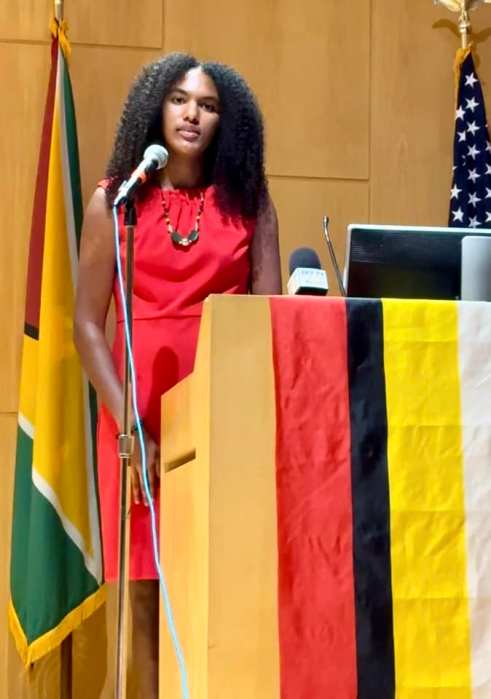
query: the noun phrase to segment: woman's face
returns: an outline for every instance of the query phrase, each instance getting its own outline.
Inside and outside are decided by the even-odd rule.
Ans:
[[[164,100],[162,113],[164,142],[170,153],[192,158],[200,158],[211,142],[218,126],[219,120],[219,99],[217,90],[213,80],[198,67],[188,71],[182,80],[175,84]]]

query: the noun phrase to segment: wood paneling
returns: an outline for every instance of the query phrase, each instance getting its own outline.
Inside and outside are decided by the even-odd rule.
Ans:
[[[301,246],[311,247],[318,252],[323,268],[327,271],[331,293],[338,294],[338,289],[335,274],[333,270],[322,231],[322,220],[324,213],[330,217],[330,234],[334,244],[337,259],[340,266],[344,266],[346,226],[350,223],[368,221],[368,184],[363,182],[351,182],[320,180],[308,180],[271,177],[270,182],[270,190],[278,212],[280,226],[283,279],[284,287],[288,279],[288,262],[292,251]]]
[[[72,682],[72,695],[69,699],[114,699],[117,637],[116,621],[117,615],[117,588],[115,584],[108,584],[107,589],[107,600],[106,605],[98,610],[80,627],[72,635],[73,641]],[[138,699],[136,675],[136,670],[131,660],[131,643],[129,647],[128,670],[127,699]],[[129,618],[129,630],[131,630],[131,618]]]
[[[73,52],[70,69],[76,107],[80,154],[82,186],[85,203],[89,199],[98,180],[104,176],[106,165],[112,148],[115,131],[131,83],[143,65],[161,54],[161,50],[143,50],[113,49],[78,47]]]
[[[62,699],[60,687],[61,671],[60,650],[56,649],[43,658],[28,669],[24,669],[10,635],[7,639],[8,649],[8,674],[0,679],[0,686],[6,694],[0,696],[5,696],[9,699]]]
[[[49,70],[49,49],[47,45],[38,46],[0,43],[0,60],[3,97],[0,101],[0,161],[3,165],[2,192],[0,200],[0,218],[2,222],[2,253],[0,257],[0,289],[2,330],[7,342],[2,343],[2,360],[0,364],[0,412],[12,412],[17,409],[22,327],[24,319],[25,282],[32,207],[43,114]]]
[[[147,47],[160,48],[162,44],[162,2],[154,0],[119,0],[115,2],[69,2],[65,0],[65,15],[70,27],[70,37],[75,42],[111,46],[122,46],[142,48]]]
[[[299,3],[294,0],[235,0],[232,8],[228,0],[195,0],[191,10],[178,0],[166,2],[165,29],[166,48],[185,49],[204,59],[214,58],[229,63],[242,72],[257,94],[266,119],[268,150],[268,172],[277,175],[363,179],[368,176],[369,32],[370,21],[368,0],[353,0],[349,3],[332,3],[320,1]]]
[[[432,28],[432,20],[442,13],[443,8],[430,9],[423,4],[407,0],[391,4],[380,0],[374,3],[373,26],[372,64],[371,219],[376,222],[444,224],[448,205],[452,151],[453,101],[454,97],[452,67],[455,38]],[[431,70],[424,70],[424,54],[427,61],[431,58]],[[416,27],[418,31],[408,31],[409,27]]]
[[[75,43],[84,43],[110,46],[151,47],[159,48],[162,44],[162,3],[155,0],[120,0],[116,3],[112,2],[72,2],[65,0],[64,14],[69,26],[69,38]],[[23,2],[5,2],[0,5],[0,40],[29,41],[50,41],[49,22],[53,12],[54,0],[23,0]]]
[[[371,220],[377,223],[443,225],[447,223],[453,147],[454,102],[453,60],[459,42],[448,28],[433,28],[433,24],[441,19],[456,21],[443,7],[409,0],[388,3],[384,0],[374,0],[373,10],[371,102],[372,107],[371,156]],[[485,86],[491,74],[491,46],[482,49],[480,76]],[[485,7],[471,16],[476,30],[491,23],[491,8]]]
[[[0,41],[4,40],[43,41],[49,42],[49,22],[53,6],[53,0],[23,0],[23,2],[4,2],[0,4]],[[6,75],[2,71],[2,76]]]
[[[164,451],[162,461],[163,487],[161,531],[168,532],[162,543],[162,553],[177,627],[188,670],[190,696],[202,699],[275,699],[279,696],[278,641],[275,458],[275,402],[269,301],[264,298],[214,296],[205,305],[194,376],[183,390],[191,407],[189,429],[175,429],[185,418],[179,407],[170,425],[165,418],[177,407],[178,397],[164,398],[162,428],[165,448],[170,444],[170,453]],[[168,682],[162,687],[160,697],[180,698],[178,669],[165,621],[161,615],[161,676]],[[170,460],[180,451],[188,454],[193,447],[197,457],[177,467]],[[240,402],[240,421],[236,409]]]

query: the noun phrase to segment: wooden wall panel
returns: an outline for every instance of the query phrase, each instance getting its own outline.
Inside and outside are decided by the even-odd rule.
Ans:
[[[2,194],[0,200],[0,219],[2,223],[2,253],[0,257],[0,290],[2,331],[7,341],[2,348],[2,360],[0,364],[0,412],[12,412],[17,409],[21,343],[24,314],[25,284],[28,248],[34,190],[43,114],[49,70],[49,49],[47,45],[0,44],[0,62],[2,78],[2,98],[0,102],[0,160],[6,173],[2,180]]]
[[[327,271],[331,293],[338,294],[338,289],[334,272],[323,236],[321,223],[324,214],[329,215],[331,237],[333,241],[339,266],[344,266],[346,225],[350,222],[368,220],[368,182],[349,182],[309,179],[297,179],[271,177],[270,182],[270,190],[277,209],[280,223],[283,278],[284,286],[288,278],[288,262],[292,251],[299,247],[305,246],[313,248],[319,255],[323,268]]]
[[[166,2],[165,29],[166,49],[188,50],[204,59],[214,58],[229,63],[242,72],[257,94],[266,118],[268,146],[268,173],[279,175],[365,179],[368,173],[369,33],[369,0],[353,0],[349,3],[328,3],[323,0],[299,3],[294,0],[242,0],[231,3],[226,0],[195,0],[191,10],[178,0]]]
[[[115,584],[109,584],[107,588],[107,603],[95,613],[80,627],[73,633],[72,696],[68,699],[114,699],[117,635],[116,631],[117,605],[117,589]],[[131,645],[129,645],[127,699],[138,699],[137,688],[137,670],[132,662]],[[131,630],[131,617],[128,625]]]
[[[70,36],[73,41],[92,45],[121,46],[141,48],[146,47],[160,48],[162,44],[162,3],[158,0],[118,0],[118,2],[71,2],[65,0],[65,15],[70,27]],[[107,54],[107,58],[111,63],[111,57]]]
[[[80,154],[82,187],[85,204],[92,193],[98,180],[104,176],[106,165],[112,148],[115,131],[130,85],[142,66],[160,55],[162,50],[144,50],[112,49],[93,47],[75,47],[73,53],[70,70],[76,107]]]
[[[52,0],[24,0],[21,2],[4,2],[0,4],[0,41],[4,40],[49,42],[49,36],[48,26],[53,4]]]
[[[72,42],[112,46],[151,47],[160,48],[162,44],[162,24],[163,12],[162,3],[158,0],[120,0],[116,3],[110,2],[72,2],[65,0],[65,18],[69,25],[70,38]],[[5,2],[0,5],[0,40],[49,42],[49,22],[52,14],[53,0],[23,0],[23,2]]]
[[[443,225],[447,223],[453,147],[454,101],[453,60],[459,41],[448,28],[432,28],[438,20],[455,21],[455,17],[442,7],[410,0],[400,0],[396,3],[388,3],[384,0],[373,0],[373,11],[371,99],[372,111],[371,152],[371,220],[377,223]],[[480,46],[481,60],[480,73],[485,86],[491,74],[491,46]],[[485,6],[471,16],[476,30],[491,25],[491,8]],[[488,93],[488,114],[491,106]]]
[[[59,648],[53,651],[29,668],[25,669],[20,660],[12,639],[10,635],[6,637],[8,649],[8,674],[0,679],[0,688],[5,694],[0,695],[9,699],[66,699],[61,694],[61,657]]]

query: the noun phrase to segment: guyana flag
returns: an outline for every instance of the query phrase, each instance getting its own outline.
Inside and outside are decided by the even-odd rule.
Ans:
[[[69,48],[62,23],[53,21],[52,59],[39,160],[30,240],[18,423],[11,561],[11,599],[9,607],[10,626],[23,661],[27,666],[55,647],[103,602],[102,568],[93,443],[93,400],[72,340],[72,323],[82,211],[76,127],[72,93],[66,58]]]
[[[490,303],[336,299],[292,299],[271,299],[271,310],[276,399],[276,447],[278,519],[278,592],[281,699],[475,699],[491,698],[491,307]]]

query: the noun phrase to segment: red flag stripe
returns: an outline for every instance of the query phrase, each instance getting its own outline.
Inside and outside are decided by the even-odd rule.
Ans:
[[[58,39],[52,39],[52,60],[45,109],[33,207],[27,279],[27,284],[25,314],[25,322],[31,336],[37,336],[39,325],[39,317],[45,225],[48,175],[56,83],[58,52]]]
[[[340,299],[327,304],[323,299],[281,298],[271,298],[271,307],[276,391],[277,433],[276,453],[277,471],[279,582],[279,628],[282,699],[356,699],[357,685],[350,461],[351,457],[347,346],[347,319],[345,303]]]

